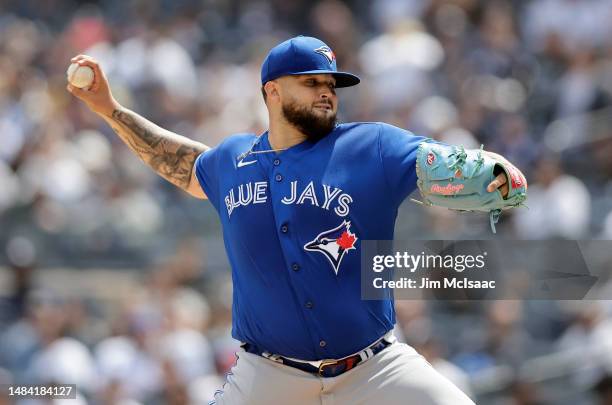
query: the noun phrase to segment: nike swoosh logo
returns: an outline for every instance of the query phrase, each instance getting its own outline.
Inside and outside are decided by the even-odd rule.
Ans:
[[[249,161],[245,161],[241,160],[237,163],[237,167],[243,167],[254,163],[258,161],[257,160]]]

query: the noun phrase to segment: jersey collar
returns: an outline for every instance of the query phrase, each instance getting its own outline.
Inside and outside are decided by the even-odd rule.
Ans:
[[[311,148],[316,144],[310,140],[305,140],[298,144],[292,146],[282,151],[269,154],[275,156],[287,156],[299,153],[307,150]],[[261,136],[261,140],[260,144],[262,150],[271,150],[272,148],[269,142],[269,132],[267,129]]]

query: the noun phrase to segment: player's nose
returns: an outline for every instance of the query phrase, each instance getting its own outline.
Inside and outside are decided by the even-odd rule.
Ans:
[[[328,85],[326,84],[324,85],[319,86],[318,91],[319,97],[326,98],[332,98],[335,94],[335,90]]]
[[[325,98],[332,98],[335,94],[332,89],[331,90],[330,88],[326,86],[321,88],[320,97]]]
[[[334,105],[333,99],[333,95],[331,92],[327,91],[328,92],[323,92],[319,94],[319,102],[323,104],[327,104],[333,107]]]

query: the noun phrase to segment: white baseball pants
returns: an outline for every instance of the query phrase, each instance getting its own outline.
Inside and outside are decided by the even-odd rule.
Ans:
[[[395,342],[372,358],[337,377],[323,378],[264,358],[241,350],[237,353],[238,359],[222,389],[215,393],[213,404],[224,405],[255,405],[259,404],[274,405],[345,405],[369,404],[384,405],[475,405],[466,395],[447,379],[440,374],[420,355],[412,347],[402,343]]]

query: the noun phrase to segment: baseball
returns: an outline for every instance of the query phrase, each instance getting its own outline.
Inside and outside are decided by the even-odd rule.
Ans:
[[[92,68],[88,66],[82,66],[76,63],[72,63],[69,67],[67,71],[67,79],[69,83],[76,87],[81,88],[86,88],[90,87],[93,82],[94,78],[94,72]]]

